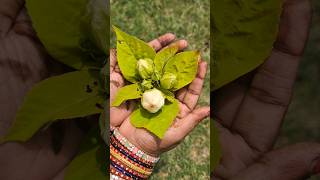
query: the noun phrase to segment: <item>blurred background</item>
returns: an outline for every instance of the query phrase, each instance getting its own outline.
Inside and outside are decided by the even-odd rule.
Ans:
[[[209,47],[210,37],[210,0],[131,0],[110,0],[111,14],[111,24],[117,26],[124,31],[141,39],[147,42],[167,32],[175,33],[178,39],[186,39],[189,43],[188,50],[200,50],[202,54],[203,59],[209,63],[209,57],[210,51]],[[210,127],[208,119],[206,119],[188,136],[186,137],[184,142],[175,149],[161,155],[161,160],[157,165],[150,180],[171,179],[195,179],[200,180],[205,179],[209,179],[209,175]],[[210,88],[209,85],[209,69],[204,89],[200,98],[199,105],[209,105]],[[115,48],[115,34],[111,31],[111,48]]]
[[[313,16],[310,34],[306,49],[301,62],[299,72],[295,86],[293,99],[285,119],[277,145],[279,147],[298,142],[307,141],[320,141],[320,0],[312,0],[313,12]],[[320,176],[309,178],[313,180],[320,180]]]

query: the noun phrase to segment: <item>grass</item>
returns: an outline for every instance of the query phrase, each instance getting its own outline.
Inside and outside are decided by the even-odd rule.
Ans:
[[[134,35],[145,41],[149,41],[167,32],[174,32],[179,39],[186,39],[189,44],[189,49],[196,49],[200,50],[204,59],[209,63],[210,21],[209,0],[133,0],[129,1],[125,0],[111,0],[111,23],[119,27],[127,33]],[[160,161],[157,165],[150,180],[171,179],[209,179],[209,152],[210,144],[209,140],[210,134],[209,122],[207,118],[189,135],[185,139],[178,147],[162,155]],[[208,72],[204,88],[198,105],[209,105],[210,102],[209,71]],[[111,47],[115,47],[115,34],[111,32]]]
[[[308,141],[312,141],[319,142],[320,138],[320,110],[319,112],[320,106],[320,83],[319,85],[320,77],[320,32],[320,2],[317,0],[313,0],[312,4],[314,11],[310,34],[306,49],[304,54],[302,58],[297,79],[294,90],[293,100],[290,106],[283,125],[279,140],[278,139],[277,146],[280,147],[299,142]],[[310,180],[320,180],[320,176],[316,177],[311,177]]]

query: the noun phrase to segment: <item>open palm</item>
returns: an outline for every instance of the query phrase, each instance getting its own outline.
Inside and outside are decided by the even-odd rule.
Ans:
[[[212,94],[214,101],[213,115],[217,121],[219,134],[223,155],[221,162],[216,168],[212,176],[213,179],[269,180],[284,180],[303,179],[315,173],[316,162],[320,154],[320,145],[317,143],[302,143],[274,150],[273,146],[277,138],[284,117],[289,105],[300,58],[303,52],[308,35],[311,13],[309,1],[305,0],[286,0],[281,18],[279,34],[273,50],[269,57],[263,65],[256,70],[222,88]]]
[[[194,127],[203,119],[209,115],[210,109],[209,107],[204,107],[196,108],[197,102],[201,92],[207,68],[207,63],[204,61],[199,61],[197,76],[190,85],[187,86],[178,91],[176,97],[178,99],[180,110],[178,115],[174,122],[165,134],[164,138],[160,139],[148,131],[142,128],[135,128],[130,122],[130,115],[132,112],[136,102],[132,101],[123,104],[119,107],[111,107],[110,111],[111,121],[111,125],[119,128],[120,132],[132,143],[149,154],[156,156],[165,151],[167,151],[173,148],[182,141],[187,134],[191,132]],[[111,50],[110,55],[110,101],[112,102],[119,88],[125,85],[125,81],[122,76],[117,63],[115,50]],[[187,43],[185,40],[181,40],[174,42],[175,38],[173,34],[168,33],[150,42],[149,45],[153,47],[157,51],[158,51],[167,46],[174,45],[178,45],[180,52],[187,47]]]

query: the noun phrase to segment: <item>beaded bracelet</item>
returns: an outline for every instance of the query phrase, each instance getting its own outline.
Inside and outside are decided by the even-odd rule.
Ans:
[[[158,162],[160,158],[159,157],[155,157],[148,155],[142,151],[140,150],[128,141],[125,137],[121,135],[118,129],[114,129],[113,132],[113,134],[121,143],[123,145],[130,151],[132,152],[137,156],[143,159],[152,163],[156,163]]]
[[[110,173],[110,180],[124,180],[124,179],[116,175]]]
[[[135,179],[139,179],[139,180],[143,178],[137,177],[139,176],[133,175],[133,174],[126,171],[120,166],[115,163],[111,161],[110,163],[113,168],[117,171],[120,176],[121,177],[127,179],[131,178]],[[112,170],[111,168],[111,172],[112,174]],[[115,174],[117,174],[116,171]]]
[[[122,145],[119,141],[112,136],[110,137],[111,141],[110,141],[111,146],[112,146],[124,155],[129,159],[138,164],[147,168],[152,169],[153,169],[154,165],[154,164],[149,163],[138,157],[134,154],[132,153],[123,146]]]
[[[128,176],[127,176],[116,169],[110,164],[110,173],[113,175],[118,177],[119,179],[124,180],[133,180],[133,178],[132,178]]]
[[[148,177],[151,173],[153,168],[148,168],[144,167],[140,161],[132,157],[132,152],[129,156],[129,154],[125,155],[121,153],[119,153],[121,152],[117,149],[124,150],[124,149],[123,145],[121,148],[116,149],[114,146],[118,146],[116,145],[122,146],[119,144],[115,145],[116,142],[113,142],[117,140],[115,138],[111,136],[110,138],[113,139],[109,142],[111,142],[110,149],[111,154],[110,155],[110,160],[114,162],[122,167],[127,171],[133,174],[138,176],[143,179],[147,179]],[[150,173],[147,174],[149,175],[143,174],[140,173],[146,173],[144,171],[150,172]],[[135,166],[136,166],[139,168],[144,170],[145,171],[138,170]],[[132,161],[132,159],[134,160],[136,161]]]
[[[133,164],[125,158],[117,153],[113,148],[110,148],[110,151],[111,155],[123,163],[128,166],[132,169],[138,172],[146,175],[149,175],[153,172],[151,171],[147,171],[144,169],[140,168],[140,167]]]
[[[113,149],[114,148],[117,151],[115,152],[120,152],[120,155],[127,159],[134,164],[144,169],[149,170],[151,171],[154,167],[153,165],[149,166],[150,165],[145,164],[134,157],[133,158],[132,154],[130,154],[126,153],[122,148],[121,150],[118,146],[117,148],[117,145],[111,145]]]
[[[151,156],[147,154],[140,150],[132,144],[123,136],[121,134],[117,128],[110,127],[110,173],[120,178],[129,179],[147,179],[151,174],[155,164],[160,158]]]
[[[115,158],[111,156],[110,157],[111,161],[123,168],[124,170],[130,173],[143,179],[147,179],[148,177],[148,175],[143,174],[139,173],[127,166],[121,162],[119,161]]]

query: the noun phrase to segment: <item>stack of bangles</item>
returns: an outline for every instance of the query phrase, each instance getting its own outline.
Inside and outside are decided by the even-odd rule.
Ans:
[[[125,137],[121,135],[118,129],[111,127],[110,130],[110,179],[115,180],[119,180],[123,179],[134,180],[147,179],[151,174],[153,170],[154,166],[160,158],[151,156],[140,150],[128,141]]]

